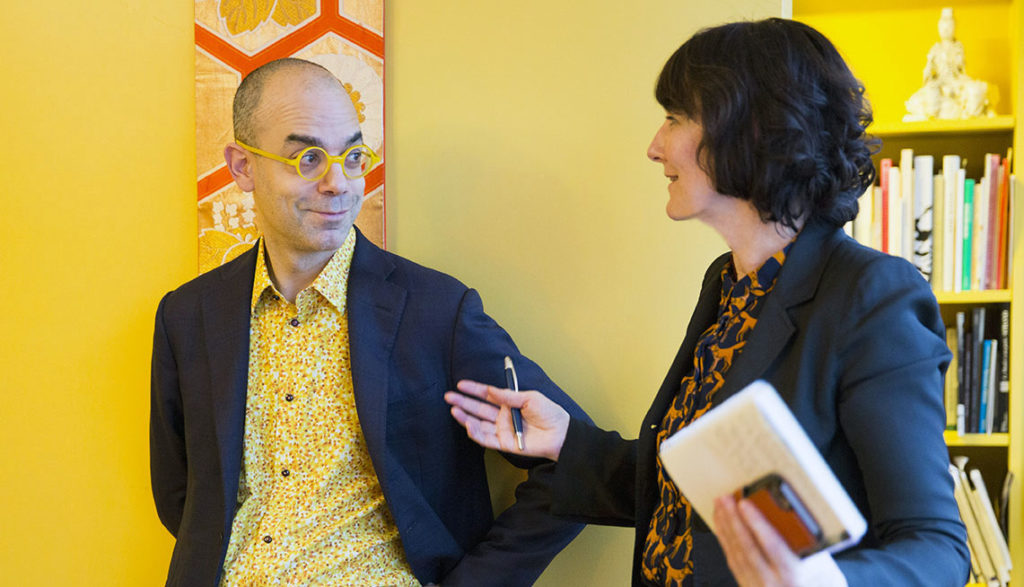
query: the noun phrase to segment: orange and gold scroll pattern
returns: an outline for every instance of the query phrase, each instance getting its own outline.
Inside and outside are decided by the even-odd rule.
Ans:
[[[196,84],[196,137],[199,261],[200,273],[229,261],[249,248],[259,236],[252,196],[240,190],[233,182],[223,160],[223,147],[232,140],[231,104],[235,90],[245,74],[266,62],[283,57],[297,57],[314,61],[332,71],[343,83],[359,115],[365,142],[384,158],[384,87],[383,0],[195,0]],[[356,223],[370,240],[383,247],[385,243],[384,164],[380,164],[366,177],[366,201]]]

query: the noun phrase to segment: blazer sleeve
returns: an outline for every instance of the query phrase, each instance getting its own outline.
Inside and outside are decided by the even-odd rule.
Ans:
[[[932,292],[910,264],[892,257],[877,257],[854,279],[855,289],[841,314],[845,331],[839,347],[841,368],[838,403],[839,424],[854,454],[863,479],[871,526],[861,546],[835,556],[850,585],[963,585],[967,579],[969,560],[965,542],[966,534],[953,498],[952,481],[947,471],[948,455],[944,442],[943,375],[951,356],[944,342],[942,321]]]
[[[150,456],[151,480],[152,490],[158,515],[162,524],[176,537],[183,515],[187,481],[187,468],[182,403],[179,391],[177,366],[168,337],[165,312],[169,294],[160,301],[156,316],[151,371]]]
[[[636,522],[636,484],[637,440],[625,440],[618,433],[603,430],[587,422],[571,419],[563,449],[556,467],[553,513],[568,519],[595,524],[632,527]]]
[[[582,529],[582,525],[553,517],[550,511],[551,487],[554,463],[543,459],[531,459],[501,453],[515,465],[529,470],[526,479],[516,487],[514,503],[497,517],[483,539],[470,549],[457,565],[440,583],[447,585],[478,585],[490,582],[481,578],[501,577],[501,583],[511,585],[531,585],[550,562]],[[537,389],[562,406],[574,417],[590,422],[581,408],[550,380],[540,367],[520,353],[507,333],[485,313],[479,296],[475,290],[469,289],[462,298],[452,344],[452,374],[455,381],[465,378],[489,381],[506,355],[512,357],[522,389]]]

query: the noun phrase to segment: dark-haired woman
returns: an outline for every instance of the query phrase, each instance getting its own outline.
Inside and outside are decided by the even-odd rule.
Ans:
[[[732,249],[711,264],[680,349],[634,441],[576,420],[538,393],[513,394],[465,380],[447,397],[455,417],[481,445],[516,453],[508,408],[521,407],[527,429],[527,453],[557,461],[558,484],[552,496],[552,513],[592,523],[635,526],[634,585],[800,585],[964,585],[970,561],[947,467],[941,392],[944,371],[950,359],[936,302],[926,282],[908,262],[858,245],[840,229],[857,214],[857,197],[875,178],[865,131],[872,117],[863,89],[829,41],[814,29],[794,21],[772,19],[706,28],[682,45],[663,67],[655,94],[667,113],[647,152],[669,180],[666,214],[674,220],[697,218],[717,230]],[[870,524],[868,533],[858,545],[834,556],[824,553],[800,560],[750,504],[724,496],[716,501],[713,535],[668,478],[656,456],[660,442],[759,377],[774,384]]]

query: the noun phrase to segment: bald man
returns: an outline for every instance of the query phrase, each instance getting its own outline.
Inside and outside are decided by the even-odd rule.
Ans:
[[[374,247],[353,225],[364,198],[365,175],[379,159],[363,142],[357,115],[344,87],[326,69],[306,61],[285,58],[260,67],[243,79],[234,99],[235,141],[224,149],[227,166],[239,188],[253,195],[261,239],[250,251],[165,295],[157,310],[152,367],[150,439],[152,486],[159,518],[176,539],[167,585],[529,585],[582,527],[548,516],[551,462],[504,455],[514,464],[530,471],[516,491],[516,503],[494,518],[482,453],[450,416],[442,394],[462,378],[503,384],[503,356],[512,356],[522,387],[540,390],[580,418],[587,417],[533,362],[521,355],[508,334],[484,312],[478,294],[453,278]]]

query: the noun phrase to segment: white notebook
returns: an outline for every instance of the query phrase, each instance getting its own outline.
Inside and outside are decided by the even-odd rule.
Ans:
[[[822,540],[821,549],[835,552],[859,542],[867,528],[866,521],[791,412],[772,386],[764,380],[757,380],[664,441],[660,449],[660,457],[666,471],[697,512],[713,530],[713,500],[720,496],[733,493],[771,474],[780,475],[795,492],[820,529]]]

